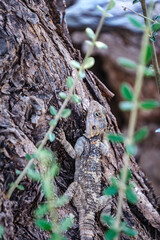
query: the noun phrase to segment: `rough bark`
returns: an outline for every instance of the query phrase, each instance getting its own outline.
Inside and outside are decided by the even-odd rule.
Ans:
[[[60,16],[55,3],[49,0],[4,0],[0,2],[1,23],[0,34],[0,51],[1,63],[0,67],[1,92],[0,109],[1,113],[0,118],[0,145],[1,149],[0,174],[0,222],[5,228],[4,240],[8,240],[12,239],[17,240],[48,239],[48,233],[40,230],[35,226],[33,218],[33,212],[37,205],[44,200],[39,184],[31,181],[26,176],[21,183],[25,189],[24,191],[15,190],[10,200],[6,199],[5,195],[10,183],[16,179],[16,169],[21,170],[26,166],[25,153],[34,153],[36,143],[42,139],[49,126],[49,121],[51,117],[48,110],[50,105],[60,108],[62,101],[57,94],[61,91],[67,90],[66,83],[66,77],[71,75],[76,78],[77,72],[70,65],[70,61],[73,59],[81,61],[80,53],[72,47],[65,23],[61,25],[60,20]],[[90,100],[95,99],[107,108],[107,117],[110,130],[114,132],[119,132],[115,117],[111,113],[108,101],[112,95],[99,81],[91,72],[87,71],[85,81],[81,81],[76,88],[76,92],[82,99],[82,104],[78,105],[71,103],[67,104],[72,110],[72,114],[70,118],[59,122],[59,127],[63,127],[69,141],[74,145],[76,139],[83,134],[85,127],[85,120],[87,107]],[[139,231],[138,240],[143,239],[143,240],[158,239],[158,229],[160,229],[160,221],[156,211],[156,201],[152,189],[150,185],[136,163],[134,159],[131,159],[131,167],[134,180],[137,186],[137,191],[141,201],[135,207],[124,203],[124,213],[123,217],[129,225],[134,227]],[[57,152],[59,161],[61,166],[59,175],[56,179],[57,194],[62,194],[73,180],[74,170],[74,162],[67,155],[59,144],[56,142],[48,145],[51,149]],[[123,146],[119,144],[112,144],[113,154],[112,163],[106,159],[102,160],[103,170],[103,187],[109,184],[109,179],[112,174],[116,175],[122,166]],[[60,219],[66,214],[71,212],[77,217],[73,228],[68,231],[67,235],[68,239],[79,239],[78,225],[78,216],[76,210],[71,204],[58,210]],[[103,239],[104,229],[101,224],[97,215],[97,222],[95,228],[95,240]],[[115,212],[117,200],[115,197],[112,204],[113,212]],[[122,235],[120,239],[129,239]]]

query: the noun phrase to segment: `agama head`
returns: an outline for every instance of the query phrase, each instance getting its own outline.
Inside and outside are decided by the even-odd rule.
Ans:
[[[106,112],[105,108],[100,104],[96,101],[92,100],[90,104],[88,110],[86,121],[86,128],[85,135],[88,137],[92,137],[103,133],[105,128],[107,127]]]

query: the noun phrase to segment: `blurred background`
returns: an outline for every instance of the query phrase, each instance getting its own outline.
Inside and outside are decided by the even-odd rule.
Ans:
[[[129,113],[120,111],[119,106],[119,102],[123,100],[120,94],[120,87],[123,81],[127,82],[133,86],[135,79],[135,70],[131,70],[120,66],[117,62],[117,57],[123,57],[128,58],[138,63],[138,61],[141,43],[142,33],[139,29],[135,28],[129,21],[126,15],[131,14],[136,18],[143,22],[143,18],[136,15],[131,10],[142,14],[141,6],[140,3],[132,4],[132,0],[116,0],[116,6],[109,12],[114,16],[110,18],[106,18],[99,40],[108,45],[108,49],[105,50],[95,49],[93,54],[95,58],[96,62],[95,66],[91,69],[98,77],[115,95],[113,99],[109,102],[113,113],[116,117],[120,130],[125,134],[128,124]],[[143,126],[147,126],[149,129],[149,134],[147,138],[138,145],[138,152],[136,156],[136,159],[141,168],[152,183],[159,205],[160,203],[160,133],[155,133],[155,129],[160,128],[160,108],[150,111],[141,111],[138,118],[137,129]],[[66,0],[66,5],[65,16],[74,47],[81,51],[82,57],[86,53],[87,45],[83,42],[88,39],[84,31],[86,27],[90,27],[95,30],[101,16],[101,12],[96,8],[97,4],[104,8],[107,2],[106,0]],[[141,95],[141,100],[146,99],[155,99],[160,101],[160,96],[155,79],[150,77],[145,77]],[[155,44],[158,57],[159,65],[160,67],[160,33],[159,31]],[[155,1],[154,16],[160,15],[160,1]],[[60,10],[63,9],[63,0],[58,0]],[[124,11],[124,6],[127,9]]]

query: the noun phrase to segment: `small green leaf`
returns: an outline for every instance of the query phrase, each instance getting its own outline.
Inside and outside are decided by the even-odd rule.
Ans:
[[[17,169],[16,170],[16,174],[19,175],[21,174],[21,171]]]
[[[48,172],[52,178],[54,177],[58,174],[59,168],[57,165],[58,164],[54,164],[48,171]]]
[[[50,120],[49,124],[51,125],[49,126],[56,126],[57,125],[57,121],[55,119],[51,119],[53,120]]]
[[[125,139],[125,136],[121,134],[114,134],[110,133],[112,134],[107,134],[107,138],[111,141],[115,143],[123,143]]]
[[[136,155],[137,153],[137,149],[136,145],[131,144],[126,146],[126,150],[128,154],[128,155],[133,156],[131,155]]]
[[[100,49],[104,49],[104,50],[108,48],[108,46],[104,43],[100,41],[96,41],[95,44],[96,47]]]
[[[53,142],[55,139],[55,134],[53,133],[49,133],[48,138],[50,142]]]
[[[70,216],[66,218],[61,221],[60,226],[60,231],[63,233],[67,231],[73,224],[74,220],[74,218],[72,215],[70,218]]]
[[[143,29],[144,27],[144,25],[137,19],[135,18],[137,17],[130,15],[132,14],[127,14],[127,17],[132,24],[136,27],[140,29]]]
[[[140,107],[143,109],[148,110],[158,108],[160,105],[160,103],[158,101],[154,100],[144,100],[146,101],[141,101],[140,103]]]
[[[119,189],[115,186],[112,185],[108,187],[104,190],[104,194],[108,196],[112,196],[116,194],[117,194],[118,190]]]
[[[75,94],[71,96],[71,98],[74,103],[79,104],[81,102],[81,98],[77,95]]]
[[[40,228],[47,231],[51,231],[52,230],[52,226],[50,222],[48,222],[44,219],[37,219],[35,222],[36,225]]]
[[[40,181],[41,180],[41,176],[37,171],[30,168],[29,170],[28,168],[27,175],[27,176],[31,179],[35,181]]]
[[[111,229],[108,230],[105,234],[105,239],[108,240],[114,240],[118,235],[118,231],[116,231],[116,230],[111,228]]]
[[[132,69],[136,69],[137,67],[137,63],[132,60],[131,60],[127,58],[119,57],[117,61],[119,65],[123,66],[124,67]]]
[[[133,91],[131,86],[127,83],[122,83],[120,90],[122,97],[123,97],[127,100],[130,100],[130,102],[133,98]]]
[[[152,31],[155,32],[160,31],[160,22],[159,22],[157,23],[156,23],[152,25]]]
[[[95,59],[93,57],[90,57],[85,61],[84,65],[84,69],[88,69],[92,67],[93,67],[94,63],[95,63]]]
[[[49,209],[48,208],[48,204],[41,204],[35,211],[34,213],[36,218],[40,218],[44,217],[47,213]]]
[[[135,143],[139,142],[146,138],[148,134],[148,128],[146,127],[144,127],[142,128],[135,133],[133,139]]]
[[[74,83],[74,79],[71,77],[67,77],[66,84],[67,82],[67,87],[70,88],[72,87]]]
[[[95,34],[93,30],[92,29],[88,27],[88,29],[87,27],[85,31],[88,37],[93,40],[95,38]]]
[[[68,240],[64,237],[59,233],[53,233],[51,236],[50,240]]]
[[[124,102],[120,102],[119,105],[120,109],[123,111],[129,111],[133,109],[134,105],[132,102],[128,101],[122,101]]]
[[[146,67],[144,71],[144,75],[148,77],[154,77],[155,76],[155,72],[154,69]]]
[[[113,0],[111,0],[108,5],[107,8],[107,10],[112,10],[110,9],[114,8],[115,4],[115,1]]]
[[[153,49],[151,45],[150,44],[147,46],[146,59],[145,63],[148,64],[150,61],[153,55]]]
[[[90,40],[85,40],[85,43],[90,46],[93,45],[93,42],[89,41]]]
[[[69,109],[64,109],[62,113],[62,118],[66,118],[70,116],[71,114],[71,110]]]
[[[84,79],[85,77],[85,72],[83,71],[79,71],[78,74],[79,78]]]
[[[19,185],[16,187],[20,190],[24,190],[24,186],[23,185]]]
[[[64,206],[68,201],[68,197],[64,195],[55,200],[55,206],[58,208]]]
[[[1,224],[0,226],[0,239],[1,239],[4,232],[4,228]]]
[[[80,67],[80,63],[74,60],[72,60],[71,63],[71,65],[75,68],[79,69]]]
[[[60,98],[64,100],[66,99],[67,95],[65,92],[60,92],[59,95]]]
[[[111,216],[106,214],[102,214],[102,221],[108,225],[106,226],[109,226],[110,227],[111,225],[112,227],[115,222],[115,218]]]
[[[96,6],[98,10],[104,14],[105,12],[105,10],[99,5]]]
[[[138,199],[134,191],[133,190],[133,184],[130,184],[126,189],[125,194],[126,192],[126,197],[129,202],[133,204],[136,204],[138,201]]]
[[[57,110],[52,106],[50,106],[50,110],[49,108],[51,114],[54,116],[57,114]]]
[[[160,132],[160,128],[158,128],[158,130],[157,128],[155,132],[158,133]]]
[[[128,236],[133,237],[137,235],[138,233],[138,231],[134,229],[129,227],[129,225],[128,227],[124,221],[121,225],[122,232],[123,232]]]
[[[133,0],[133,3],[131,4],[135,4],[141,1],[139,0]]]
[[[26,160],[29,161],[32,159],[31,155],[27,153],[25,156]]]

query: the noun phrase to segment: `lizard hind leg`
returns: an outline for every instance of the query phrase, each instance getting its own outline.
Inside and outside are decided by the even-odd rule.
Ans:
[[[75,193],[77,188],[78,184],[77,182],[72,182],[69,186],[64,194],[65,197],[66,195],[67,199],[67,200],[65,204],[68,204],[74,196]]]
[[[103,225],[108,227],[108,225],[103,221],[102,217],[104,214],[111,215],[111,202],[112,198],[110,197],[105,196],[101,196],[98,201],[97,210],[97,212],[102,211],[100,216],[100,220],[102,224]]]

